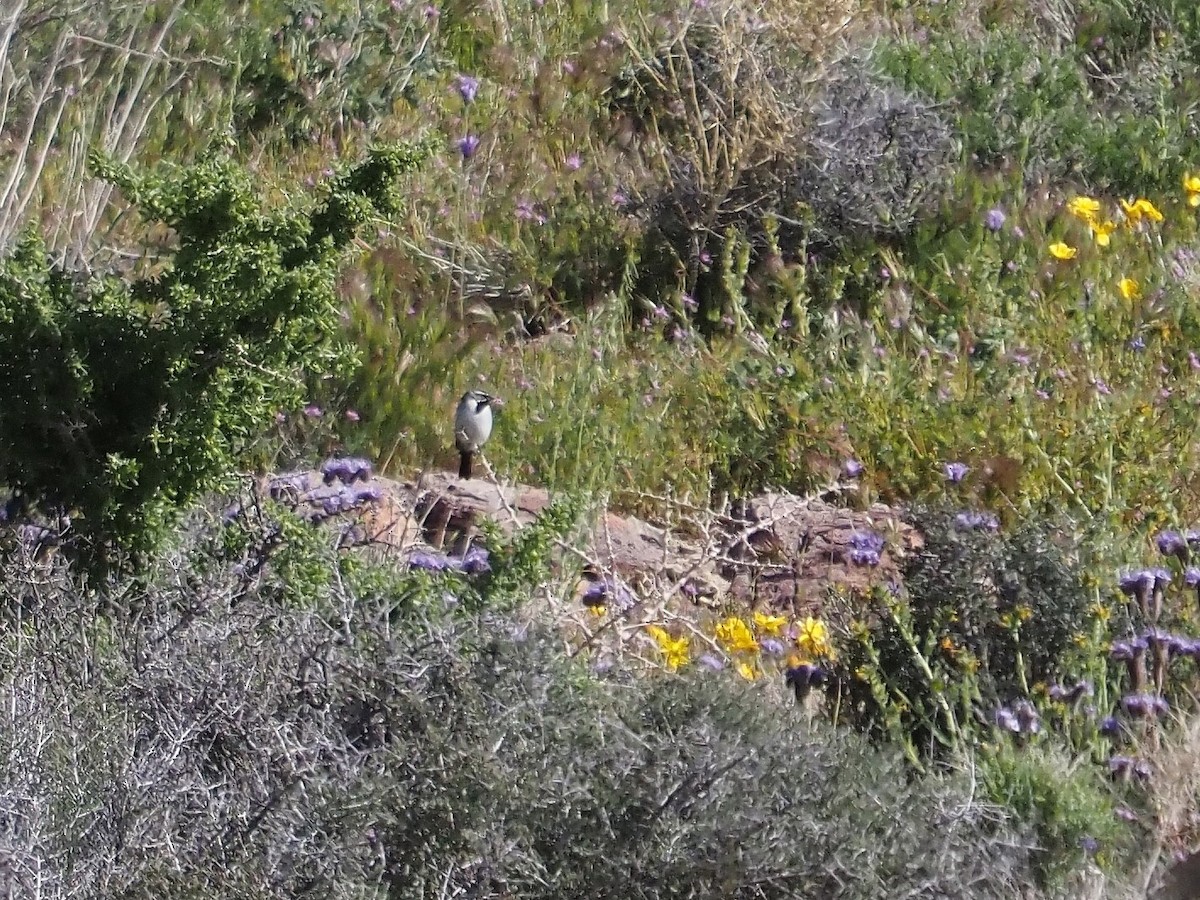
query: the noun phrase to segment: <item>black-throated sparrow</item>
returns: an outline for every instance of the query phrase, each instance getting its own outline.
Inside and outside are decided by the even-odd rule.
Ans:
[[[473,455],[487,442],[491,432],[493,421],[492,405],[495,400],[491,395],[479,390],[469,390],[460,399],[455,414],[455,442],[460,455],[459,477],[465,479],[472,478]]]

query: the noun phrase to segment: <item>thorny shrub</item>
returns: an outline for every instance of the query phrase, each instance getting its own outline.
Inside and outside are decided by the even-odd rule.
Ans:
[[[322,603],[281,605],[275,593],[239,592],[240,577],[192,536],[137,582],[111,582],[104,594],[111,614],[97,615],[98,594],[72,579],[65,567],[5,560],[0,692],[12,720],[3,732],[0,846],[8,890],[44,896],[362,897],[367,892],[408,899],[470,889],[476,897],[752,897],[921,895],[1012,896],[1028,878],[1029,846],[994,810],[975,802],[955,778],[911,779],[896,757],[873,751],[853,735],[811,730],[752,699],[735,679],[633,677],[617,668],[600,679],[561,653],[561,640],[542,624],[468,611],[455,602],[457,577],[403,570],[394,559],[342,570]],[[313,563],[340,567],[331,545]],[[396,604],[415,590],[426,602]]]

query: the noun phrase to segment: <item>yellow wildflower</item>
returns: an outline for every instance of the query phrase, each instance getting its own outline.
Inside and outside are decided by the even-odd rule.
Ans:
[[[1144,218],[1157,222],[1163,221],[1163,215],[1152,202],[1144,198],[1139,198],[1131,203],[1124,200],[1120,201],[1122,209],[1131,225],[1136,225]]]
[[[1111,609],[1105,604],[1097,602],[1091,605],[1091,611],[1098,621],[1102,623],[1107,623],[1111,617]]]
[[[1102,247],[1109,247],[1112,233],[1116,230],[1116,223],[1111,220],[1107,220],[1104,222],[1095,222],[1091,223],[1091,230],[1097,244]]]
[[[589,605],[588,608],[591,613],[597,617],[604,617],[607,613],[607,607],[604,605]]]
[[[715,635],[719,643],[727,650],[731,652],[745,651],[749,652],[758,651],[758,645],[750,628],[745,621],[738,617],[731,616],[718,623],[715,629]]]
[[[664,658],[664,664],[669,671],[675,671],[688,663],[690,654],[689,639],[685,636],[675,639],[664,629],[658,626],[650,625],[646,629],[658,646]]]
[[[1118,283],[1118,288],[1121,295],[1126,301],[1131,301],[1140,298],[1141,294],[1141,289],[1139,283],[1134,279],[1127,277],[1122,277]]]
[[[1058,260],[1072,260],[1077,254],[1076,248],[1070,246],[1060,241],[1051,244],[1048,249],[1051,255]]]
[[[737,664],[737,671],[743,678],[749,681],[757,680],[758,674],[757,670],[747,663],[742,662]]]
[[[786,617],[782,616],[764,614],[756,611],[753,616],[755,624],[760,631],[765,634],[771,636],[778,636],[787,623]]]
[[[950,635],[944,635],[940,641],[940,649],[953,659],[957,656],[959,649]]]
[[[1183,185],[1184,189],[1187,194],[1187,202],[1189,206],[1194,207],[1200,206],[1200,176],[1185,173],[1183,180]]]
[[[1068,209],[1070,213],[1083,220],[1090,223],[1096,219],[1100,210],[1101,206],[1099,202],[1093,198],[1080,196],[1074,198],[1068,202]]]
[[[808,617],[800,622],[796,642],[802,652],[813,658],[830,655],[831,649],[828,630],[823,622],[812,617]]]

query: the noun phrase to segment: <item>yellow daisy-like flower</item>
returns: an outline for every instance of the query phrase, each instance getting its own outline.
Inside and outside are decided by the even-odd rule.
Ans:
[[[1183,187],[1187,195],[1187,202],[1189,206],[1194,207],[1200,206],[1200,176],[1185,173],[1183,177]]]
[[[690,649],[688,637],[673,638],[665,629],[651,624],[646,630],[656,642],[664,659],[664,665],[668,670],[673,672],[687,664],[690,656]]]
[[[1111,241],[1111,235],[1117,228],[1116,223],[1111,220],[1107,220],[1104,222],[1097,221],[1090,223],[1092,233],[1098,245],[1102,247],[1108,247]]]
[[[769,636],[778,636],[786,625],[787,621],[786,617],[755,612],[753,616],[755,624],[759,631]]]
[[[799,623],[796,643],[803,653],[813,658],[830,655],[831,650],[828,630],[822,621],[809,617]]]
[[[1106,605],[1098,602],[1091,605],[1091,613],[1096,617],[1099,622],[1106,623],[1110,621],[1111,617],[1111,609]]]
[[[1056,259],[1064,261],[1073,259],[1077,254],[1077,249],[1066,244],[1060,241],[1051,244],[1048,249],[1049,253]]]
[[[1139,198],[1131,203],[1124,200],[1120,201],[1121,206],[1130,224],[1135,225],[1145,218],[1157,222],[1163,221],[1163,215],[1149,199]]]
[[[607,607],[604,605],[590,605],[586,607],[593,615],[599,618],[605,616],[607,613]]]
[[[1087,222],[1094,221],[1099,214],[1101,206],[1098,200],[1088,197],[1080,196],[1074,198],[1068,202],[1067,206],[1070,213]]]
[[[745,621],[738,617],[731,616],[718,623],[715,629],[715,635],[719,643],[729,652],[753,652],[758,650],[758,645],[750,628]]]
[[[742,662],[737,664],[737,671],[746,681],[755,681],[758,677],[758,671],[748,663]]]
[[[1118,288],[1121,295],[1126,301],[1137,300],[1141,295],[1141,287],[1137,281],[1128,277],[1122,277],[1118,283]]]

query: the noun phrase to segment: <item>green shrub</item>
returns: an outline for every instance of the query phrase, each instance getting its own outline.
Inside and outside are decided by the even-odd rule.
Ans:
[[[1092,634],[1092,614],[1077,556],[1049,524],[1031,520],[1008,533],[957,527],[954,513],[940,510],[914,513],[912,520],[923,536],[923,545],[903,566],[903,597],[890,590],[880,591],[871,607],[860,614],[854,637],[842,661],[846,677],[848,720],[869,733],[897,740],[909,747],[914,761],[947,752],[962,753],[991,731],[998,706],[1034,696],[1034,689],[1062,681],[1071,684],[1088,673],[1080,670],[1078,644]]]
[[[0,267],[0,374],[12,388],[0,411],[0,480],[46,511],[61,510],[77,516],[76,529],[95,553],[113,549],[138,552],[151,547],[175,514],[229,476],[278,410],[298,407],[303,398],[304,373],[343,374],[353,354],[338,340],[339,304],[334,285],[343,251],[361,224],[400,209],[398,178],[416,167],[429,149],[408,147],[374,152],[366,161],[334,179],[323,202],[262,211],[251,176],[228,159],[215,156],[188,168],[165,167],[147,175],[98,159],[97,172],[119,187],[144,216],[172,228],[176,245],[170,263],[154,274],[130,280],[70,272],[50,263],[40,239],[30,235]]]
[[[981,784],[989,800],[1002,806],[1036,831],[1039,843],[1033,857],[1042,885],[1055,888],[1088,857],[1093,855],[1109,865],[1119,860],[1127,848],[1129,835],[1115,815],[1114,795],[1100,767],[1074,765],[1065,755],[1046,746],[1016,747],[1006,741],[979,754]]]

